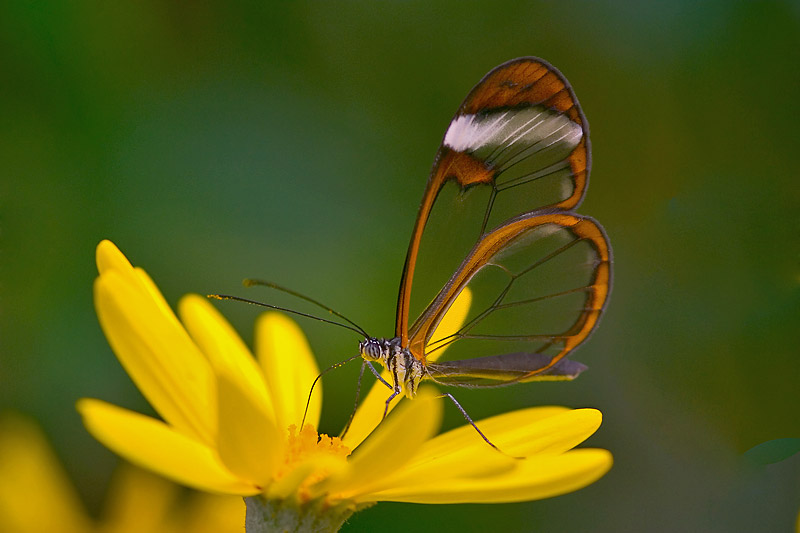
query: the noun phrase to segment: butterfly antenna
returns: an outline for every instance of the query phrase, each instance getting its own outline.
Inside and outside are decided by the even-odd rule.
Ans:
[[[229,300],[241,302],[257,306],[281,311],[308,318],[334,325],[350,330],[363,336],[368,337],[361,328],[337,322],[313,315],[290,309],[283,307],[235,296],[219,294],[208,294],[207,297],[211,299],[224,300]]]
[[[247,287],[261,286],[277,290],[301,299],[317,306],[323,309],[346,322],[355,328],[365,337],[370,337],[361,327],[347,317],[328,306],[310,297],[272,282],[258,279],[245,279],[242,284]]]

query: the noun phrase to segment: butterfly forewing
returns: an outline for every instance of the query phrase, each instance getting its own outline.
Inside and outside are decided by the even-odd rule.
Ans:
[[[590,157],[587,122],[569,85],[557,69],[536,58],[520,58],[495,68],[471,91],[449,125],[429,179],[412,236],[400,288],[396,334],[421,361],[435,360],[437,352],[448,346],[447,358],[458,360],[429,366],[429,373],[439,381],[454,383],[510,382],[537,379],[566,379],[577,374],[575,364],[562,358],[589,336],[601,313],[610,287],[610,251],[603,229],[591,219],[568,212],[580,203],[587,185]],[[432,338],[437,325],[460,292],[468,285],[474,299],[468,320],[458,332],[442,338]],[[409,326],[408,313],[419,318]]]
[[[408,340],[409,314],[416,316],[427,306],[461,261],[480,238],[513,217],[539,209],[568,210],[580,203],[587,183],[590,159],[587,123],[567,82],[555,68],[537,58],[520,58],[499,66],[484,77],[465,99],[446,131],[425,190],[406,258],[397,309],[396,334],[406,346]],[[426,279],[415,279],[414,272],[425,272]],[[419,285],[412,299],[411,282]]]

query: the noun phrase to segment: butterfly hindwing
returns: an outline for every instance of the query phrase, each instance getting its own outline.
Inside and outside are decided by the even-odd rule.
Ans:
[[[551,361],[549,357],[538,353],[519,352],[455,361],[449,361],[438,363],[429,363],[427,367],[429,375],[436,383],[470,387],[495,386],[527,381],[550,381],[571,380],[578,376],[587,367],[581,363],[565,358],[550,366]],[[546,367],[550,367],[545,371],[533,374],[531,372]]]
[[[409,349],[424,360],[428,355],[448,346],[448,357],[463,359],[522,351],[547,357],[549,367],[542,367],[537,360],[530,360],[526,374],[517,377],[523,381],[548,369],[585,340],[594,328],[606,303],[611,280],[611,253],[603,229],[591,218],[570,213],[548,210],[524,214],[509,221],[481,239],[411,329],[409,333]],[[456,333],[440,338],[433,338],[437,326],[460,293],[468,287],[472,294],[472,306],[464,324]]]

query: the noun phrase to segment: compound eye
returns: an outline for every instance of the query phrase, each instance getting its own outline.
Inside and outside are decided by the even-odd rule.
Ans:
[[[367,347],[367,351],[369,356],[375,359],[380,358],[382,352],[379,344],[375,342],[371,342]]]
[[[373,340],[366,340],[359,342],[359,349],[361,354],[367,357],[372,359],[376,358],[376,351],[380,351]]]

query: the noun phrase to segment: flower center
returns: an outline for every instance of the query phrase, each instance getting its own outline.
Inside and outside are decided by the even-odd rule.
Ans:
[[[297,426],[293,424],[289,426],[288,447],[286,454],[285,465],[292,465],[298,461],[313,456],[327,455],[334,457],[346,458],[351,452],[349,448],[343,444],[339,437],[330,437],[324,434],[318,434],[312,424],[306,424],[298,434],[297,430]]]
[[[279,479],[290,472],[300,463],[313,458],[320,458],[325,457],[344,462],[351,452],[350,448],[344,445],[339,437],[330,437],[324,434],[319,435],[313,425],[307,424],[298,433],[296,425],[292,424],[288,429],[288,444],[284,458],[284,463],[277,474],[275,479]],[[301,497],[306,492],[306,488],[327,477],[330,473],[329,469],[323,468],[318,468],[304,480],[298,493]]]

